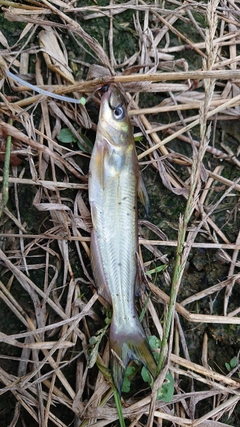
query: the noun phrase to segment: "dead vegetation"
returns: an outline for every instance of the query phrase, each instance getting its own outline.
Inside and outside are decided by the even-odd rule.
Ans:
[[[234,128],[239,116],[240,101],[239,41],[239,5],[233,0],[197,2],[164,1],[148,2],[132,0],[126,3],[106,2],[105,7],[92,2],[32,0],[16,3],[0,0],[3,27],[0,32],[1,56],[1,84],[0,120],[1,160],[5,159],[1,205],[0,289],[1,319],[0,393],[4,403],[0,408],[0,419],[10,426],[95,426],[115,425],[118,418],[110,385],[100,366],[107,367],[109,360],[107,334],[90,346],[89,339],[104,327],[105,307],[103,312],[94,287],[89,260],[89,234],[91,222],[87,196],[87,176],[90,153],[89,137],[93,142],[97,121],[96,107],[99,102],[95,92],[101,83],[112,81],[121,84],[126,95],[137,136],[145,136],[138,145],[140,165],[150,173],[154,182],[159,176],[174,206],[180,200],[186,200],[179,222],[177,239],[171,239],[155,225],[141,220],[140,256],[145,272],[161,261],[168,264],[168,248],[177,246],[173,269],[170,264],[161,275],[163,289],[147,279],[146,292],[152,291],[144,319],[148,333],[156,335],[169,344],[160,354],[164,368],[153,388],[123,398],[123,413],[126,423],[132,427],[141,425],[219,427],[240,423],[239,357],[236,351],[236,363],[228,372],[209,362],[208,329],[202,334],[199,343],[203,347],[196,363],[191,360],[191,344],[186,338],[184,328],[203,328],[205,324],[228,325],[235,333],[235,348],[239,347],[239,251],[240,247],[239,222],[239,139],[222,129],[223,139],[219,143],[219,128],[224,129],[226,123]],[[187,270],[189,257],[195,248],[214,255],[216,272],[222,263],[226,269],[226,277],[216,274],[211,286],[200,283],[201,276],[196,276],[200,286],[181,293],[183,277]],[[6,69],[43,89],[63,95],[88,99],[87,105],[75,105],[38,94],[7,77]],[[170,404],[156,399],[156,392],[164,380],[168,368],[176,379],[174,395]],[[58,136],[62,128],[68,128],[75,139],[69,145],[60,143]],[[12,41],[8,39],[7,26],[16,28]],[[161,193],[154,195],[155,203],[160,205]],[[121,50],[119,46],[126,37],[128,44]],[[224,221],[217,215],[224,209]],[[229,144],[229,138],[235,138],[236,144]],[[143,258],[148,251],[148,262]]]

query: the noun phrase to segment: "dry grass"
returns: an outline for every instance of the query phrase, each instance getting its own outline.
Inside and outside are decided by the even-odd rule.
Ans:
[[[146,142],[139,144],[141,165],[148,170],[154,181],[159,175],[172,199],[172,205],[187,199],[184,215],[176,226],[179,236],[171,240],[155,226],[142,220],[140,245],[143,250],[143,266],[146,270],[155,262],[169,262],[160,250],[163,246],[166,254],[171,246],[178,248],[173,273],[171,263],[161,275],[163,290],[151,282],[147,282],[147,292],[151,291],[152,300],[148,303],[145,325],[151,332],[167,339],[169,346],[162,356],[175,379],[175,392],[171,404],[155,399],[155,392],[164,378],[158,380],[152,393],[148,390],[123,400],[123,414],[131,427],[140,425],[219,427],[228,426],[224,422],[235,410],[235,420],[240,421],[240,411],[236,409],[240,399],[239,376],[239,354],[237,354],[237,366],[228,373],[209,361],[208,334],[205,324],[228,325],[235,330],[237,347],[240,321],[239,312],[239,260],[240,238],[236,225],[239,218],[239,146],[217,141],[218,127],[239,119],[240,98],[239,85],[239,5],[234,0],[195,2],[164,1],[147,3],[135,0],[118,5],[111,1],[108,6],[100,6],[94,1],[91,6],[77,6],[83,2],[58,0],[24,1],[20,4],[0,0],[5,21],[16,24],[15,42],[8,41],[5,30],[0,31],[2,77],[1,81],[0,123],[1,159],[5,156],[7,137],[12,145],[10,172],[3,192],[8,200],[8,185],[10,190],[10,199],[7,207],[2,200],[0,253],[1,269],[0,292],[2,316],[0,369],[1,397],[7,396],[13,409],[11,417],[7,407],[1,408],[0,418],[12,426],[38,425],[42,427],[59,426],[115,425],[118,418],[113,399],[111,386],[97,368],[88,368],[89,353],[102,365],[108,366],[109,353],[106,333],[95,354],[88,341],[104,324],[101,306],[95,291],[89,263],[89,234],[91,222],[87,198],[87,170],[90,152],[82,136],[89,130],[96,131],[96,120],[89,110],[98,104],[94,92],[103,82],[114,81],[120,83],[126,92],[131,118]],[[189,257],[195,248],[216,257],[215,271],[222,263],[228,270],[224,279],[216,273],[212,284],[182,291],[183,277],[188,267]],[[5,76],[5,68],[44,89],[77,97],[85,96],[91,102],[77,106],[35,94]],[[197,327],[202,331],[198,344],[202,349],[196,364],[191,361],[191,344],[186,337],[185,330]],[[116,51],[115,32],[131,34],[137,51],[126,50],[124,56]],[[77,150],[75,145],[62,145],[57,138],[61,128],[69,128],[85,150]],[[84,30],[86,23],[93,27],[96,18],[103,22],[102,36],[98,41]],[[226,224],[219,223],[217,213],[226,205]],[[141,108],[147,93],[152,107]],[[71,42],[78,46],[78,56],[72,56]],[[184,150],[177,150],[172,142],[178,138]],[[229,221],[232,225],[232,234],[224,227]],[[106,67],[91,67],[87,80],[86,73],[93,63]],[[227,178],[223,175],[227,167],[232,174]],[[151,260],[144,263],[146,250]],[[161,194],[153,196],[160,202]],[[170,332],[172,317],[175,324]],[[144,233],[144,227],[153,234]]]

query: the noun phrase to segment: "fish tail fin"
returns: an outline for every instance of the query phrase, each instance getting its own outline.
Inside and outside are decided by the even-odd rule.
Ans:
[[[148,343],[142,327],[137,318],[136,326],[131,330],[129,330],[129,325],[121,329],[116,328],[113,321],[112,322],[110,332],[111,367],[113,381],[120,395],[125,372],[129,362],[133,359],[140,361],[149,371],[154,379],[157,374],[157,365]]]

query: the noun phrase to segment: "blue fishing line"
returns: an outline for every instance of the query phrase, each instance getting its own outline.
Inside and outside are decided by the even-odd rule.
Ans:
[[[34,91],[46,96],[54,98],[60,100],[76,104],[80,104],[85,105],[86,101],[87,100],[83,97],[79,98],[81,99],[76,99],[69,97],[60,95],[47,91],[29,83],[7,70],[5,70],[6,75],[16,81],[22,85],[26,86]]]

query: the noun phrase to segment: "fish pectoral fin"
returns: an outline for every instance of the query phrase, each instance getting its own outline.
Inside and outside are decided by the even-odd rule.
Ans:
[[[96,206],[94,202],[92,202],[91,204],[90,202],[91,216],[93,229],[96,230],[97,224],[96,217],[97,215],[96,210]]]
[[[149,214],[149,209],[150,205],[149,198],[143,179],[141,174],[139,179],[138,186],[138,196],[145,209],[147,217]]]
[[[98,294],[102,297],[110,304],[112,304],[112,300],[111,297],[110,292],[107,285],[107,279],[106,279],[101,256],[98,245],[98,242],[95,229],[94,226],[91,233],[91,244],[90,248],[91,252],[91,262],[93,273],[95,279],[96,285],[98,292]]]

